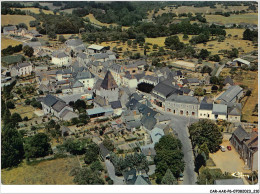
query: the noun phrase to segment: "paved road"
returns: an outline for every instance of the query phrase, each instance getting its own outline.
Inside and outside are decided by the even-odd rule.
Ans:
[[[226,65],[224,64],[220,66],[217,71],[215,75],[215,76],[219,76],[219,75],[224,67]]]
[[[113,165],[109,160],[105,160],[105,162],[107,169],[108,173],[110,177],[114,182],[114,185],[122,185],[124,184],[123,179],[123,177],[119,177],[115,175],[115,169]]]
[[[172,125],[173,129],[177,132],[178,136],[178,137],[182,143],[183,147],[182,148],[184,155],[185,166],[184,173],[183,172],[184,176],[183,184],[186,185],[192,185],[196,184],[197,178],[197,176],[194,170],[195,166],[194,165],[194,157],[191,142],[189,138],[189,135],[187,126],[191,123],[197,121],[194,119],[189,119],[185,117],[174,117],[176,116],[172,117]]]

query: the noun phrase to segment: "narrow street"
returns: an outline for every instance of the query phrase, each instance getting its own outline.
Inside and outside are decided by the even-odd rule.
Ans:
[[[123,178],[124,177],[119,177],[115,175],[115,170],[114,166],[109,160],[105,160],[105,164],[110,178],[114,181],[114,185],[124,185]]]

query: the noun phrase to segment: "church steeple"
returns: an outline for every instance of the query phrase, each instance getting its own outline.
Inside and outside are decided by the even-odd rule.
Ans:
[[[108,70],[106,74],[104,79],[103,80],[101,84],[101,87],[106,90],[114,89],[118,87],[114,79],[114,78],[109,70]]]

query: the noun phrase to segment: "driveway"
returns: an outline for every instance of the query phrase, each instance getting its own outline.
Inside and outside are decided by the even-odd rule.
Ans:
[[[115,175],[115,170],[114,166],[109,160],[105,160],[105,165],[106,165],[109,176],[114,182],[114,185],[124,185],[123,178],[124,177],[119,177]]]

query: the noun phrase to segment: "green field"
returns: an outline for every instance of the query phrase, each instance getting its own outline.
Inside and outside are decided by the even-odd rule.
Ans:
[[[248,13],[246,14],[232,15],[228,17],[226,17],[219,15],[206,15],[207,22],[216,22],[225,24],[232,23],[238,23],[236,24],[243,23],[258,24],[258,13]]]
[[[7,185],[32,185],[32,184],[36,185],[38,184],[43,185],[47,184],[52,185],[70,185],[74,184],[72,176],[69,176],[69,172],[75,167],[79,167],[79,163],[76,157],[75,156],[71,157],[57,159],[43,161],[37,164],[33,165],[29,165],[24,162],[17,167],[15,167],[9,170],[1,170],[1,174],[2,184]]]

